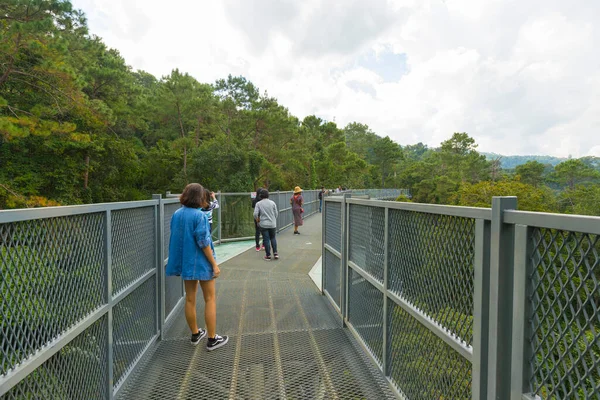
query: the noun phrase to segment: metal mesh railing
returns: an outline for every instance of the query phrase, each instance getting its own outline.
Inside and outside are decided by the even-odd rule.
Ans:
[[[154,250],[156,233],[156,222],[154,217],[155,205],[142,208],[119,210],[112,213],[112,225],[111,244],[113,253],[112,262],[113,295],[117,294],[141,276],[148,271],[156,268],[155,254]]]
[[[341,252],[342,234],[341,235],[342,212],[340,203],[326,202],[325,205],[326,210],[325,213],[325,220],[324,233],[325,243],[338,252]]]
[[[350,329],[397,390],[397,394],[412,399],[448,398],[455,399],[520,398],[527,399],[600,399],[600,218],[515,211],[516,198],[494,198],[492,209],[439,206],[354,199],[347,196],[326,199],[324,225],[324,289],[331,297]],[[339,279],[342,283],[338,289],[328,279]]]
[[[1,398],[8,400],[35,399],[107,399],[109,389],[107,375],[107,317],[103,316],[74,339],[17,384]]]
[[[358,199],[346,195],[343,199],[327,198],[325,202],[324,235],[324,288],[335,302],[351,330],[400,394],[412,399],[448,398],[465,399],[472,397],[472,379],[476,246],[476,220],[487,222],[491,217],[490,210],[417,205]],[[339,289],[331,284],[330,279],[338,279],[342,282]],[[344,299],[346,289],[348,298]]]
[[[117,385],[122,383],[123,379],[130,370],[146,348],[156,333],[156,301],[152,301],[156,295],[156,282],[152,280],[147,280],[135,291],[130,294],[114,307],[113,316],[114,320],[113,337],[114,365],[114,380]]]
[[[157,282],[156,234],[159,201],[150,201],[0,212],[0,254],[1,264],[0,295],[2,299],[1,344],[0,396],[4,399],[39,398],[105,398],[117,391],[124,378],[157,336]]]
[[[323,289],[331,298],[340,311],[342,308],[342,283],[341,279],[342,275],[342,210],[343,204],[338,202],[340,199],[325,201],[324,198],[323,209],[323,219],[324,223],[323,228],[323,253],[322,258],[323,268]]]
[[[389,266],[388,288],[437,323],[454,336],[470,346],[473,338],[473,319],[475,220],[470,218],[431,214],[401,210],[389,210],[390,231]]]
[[[351,204],[349,208],[350,215],[349,220],[349,261],[362,268],[368,273],[383,284],[384,276],[384,235],[385,223],[384,208],[378,208]]]
[[[106,303],[105,274],[105,259],[103,249],[103,237],[105,222],[101,212],[81,215],[34,220],[17,221],[0,224],[0,253],[1,265],[0,294],[2,298],[2,316],[0,324],[1,359],[0,376],[4,376],[30,358],[45,345]]]
[[[326,249],[323,256],[323,266],[325,278],[324,288],[329,294],[334,301],[337,307],[341,309],[341,259],[328,250]]]
[[[184,294],[181,278],[176,276],[164,276],[164,295],[165,319],[169,319]],[[169,255],[168,251],[170,236],[170,225],[172,216],[176,210],[180,208],[181,206],[179,199],[167,199],[161,202],[161,207],[163,207],[163,252],[163,272]]]
[[[530,284],[528,299],[531,308],[530,333],[528,339],[531,345],[531,350],[529,362],[532,366],[531,378],[528,383],[530,391],[545,398],[566,398],[581,399],[600,398],[600,292],[599,288],[600,274],[600,235],[595,235],[556,229],[532,228],[530,236],[531,255]]]
[[[379,290],[366,279],[354,270],[350,268],[348,279],[348,283],[349,287],[348,292],[349,301],[348,310],[348,319],[352,324],[380,365],[383,365],[383,297],[381,291]]]
[[[460,355],[431,331],[397,304],[390,302],[388,313],[390,320],[390,328],[388,336],[390,344],[389,360],[390,366],[390,375],[396,386],[403,395],[410,399],[420,400],[439,399],[472,399],[471,388],[472,367],[470,362]]]
[[[221,226],[221,239],[227,239],[249,237],[254,235],[253,210],[251,206],[251,198],[248,192],[243,194],[221,194],[221,215],[222,219]]]
[[[341,196],[347,194],[356,197],[363,196],[367,196],[372,199],[381,200],[396,200],[398,197],[403,196],[411,199],[411,194],[409,189],[351,189],[347,190],[338,192],[334,191],[330,191],[328,195],[335,196]]]
[[[170,228],[171,218],[175,211],[181,207],[181,205],[178,199],[169,199],[164,201],[164,217],[163,222],[164,226],[163,241],[163,253],[166,260],[169,255],[169,248]]]

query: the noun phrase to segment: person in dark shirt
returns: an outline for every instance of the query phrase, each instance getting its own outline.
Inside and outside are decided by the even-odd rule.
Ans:
[[[323,186],[322,185],[321,190],[318,194],[319,204],[319,212],[321,213],[322,211],[323,197],[325,193],[325,190]]]
[[[254,220],[255,228],[255,233],[256,251],[260,251],[265,248],[264,247],[264,240],[262,246],[260,242],[261,230],[256,220]],[[252,199],[252,208],[254,209],[256,205],[257,202],[261,200],[261,195],[264,189],[262,188],[258,188],[256,192],[256,196]]]

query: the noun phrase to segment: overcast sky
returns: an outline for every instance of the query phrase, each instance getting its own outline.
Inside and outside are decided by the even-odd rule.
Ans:
[[[101,36],[107,45],[118,49],[133,69],[143,69],[161,78],[176,67],[203,82],[211,83],[230,74],[244,76],[300,118],[313,114],[344,127],[347,123],[355,121],[367,124],[380,136],[388,135],[402,145],[420,142],[436,147],[455,132],[467,132],[476,139],[480,150],[505,154],[544,154],[562,156],[600,155],[600,0],[231,0],[211,1],[177,0],[72,0],[74,6],[86,12],[91,33]]]

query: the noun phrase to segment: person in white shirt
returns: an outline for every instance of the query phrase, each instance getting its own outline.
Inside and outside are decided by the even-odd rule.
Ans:
[[[278,210],[277,205],[273,201],[269,199],[269,191],[264,188],[260,195],[261,200],[256,203],[254,211],[254,218],[261,230],[263,237],[263,242],[266,254],[263,259],[270,261],[271,259],[271,245],[273,249],[273,257],[275,260],[279,259],[277,248],[276,232],[277,224]]]

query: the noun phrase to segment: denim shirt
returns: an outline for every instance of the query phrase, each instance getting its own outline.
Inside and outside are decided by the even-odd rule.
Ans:
[[[171,221],[170,230],[169,256],[166,271],[166,275],[171,276],[181,276],[183,280],[209,280],[213,279],[213,270],[212,266],[206,257],[202,249],[208,246],[212,249],[213,257],[215,257],[214,247],[212,241],[209,230],[208,217],[199,209],[183,206],[173,214]]]

